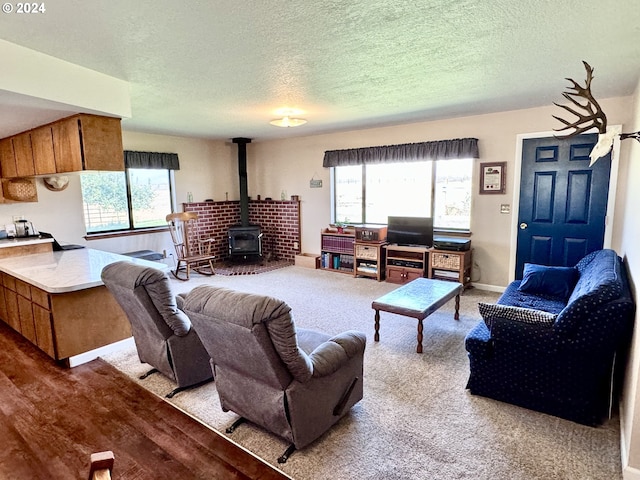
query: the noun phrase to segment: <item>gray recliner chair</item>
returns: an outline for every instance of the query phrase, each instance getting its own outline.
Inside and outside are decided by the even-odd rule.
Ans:
[[[310,330],[295,327],[290,308],[285,302],[269,297],[210,286],[199,286],[187,293],[178,295],[178,304],[190,318],[210,356],[216,379],[216,386],[223,411],[233,411],[242,417],[227,430],[229,434],[245,419],[264,428],[291,443],[278,462],[283,464],[296,448],[303,448],[318,438],[349,411],[363,396],[363,361],[366,339],[364,333],[349,331],[333,336]]]
[[[128,261],[120,261],[104,266],[101,275],[102,281],[122,308],[130,322],[140,361],[150,365],[154,368],[139,378],[143,379],[158,371],[177,383],[177,387],[167,395],[168,399],[186,388],[197,386],[212,380],[213,374],[209,361],[209,355],[202,344],[188,317],[178,309],[167,274],[157,269],[141,266]]]

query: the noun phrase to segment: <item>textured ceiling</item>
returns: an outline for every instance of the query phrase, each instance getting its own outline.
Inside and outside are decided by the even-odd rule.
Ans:
[[[261,140],[541,106],[560,100],[568,76],[581,81],[586,76],[581,61],[586,60],[596,69],[592,90],[597,98],[631,95],[640,75],[640,9],[637,0],[531,0],[527,2],[510,0],[356,0],[189,1],[165,0],[58,0],[45,3],[45,14],[0,14],[0,38],[130,82],[132,117],[122,123],[127,130],[222,139],[240,136]],[[285,129],[268,125],[278,108],[299,108],[309,123],[301,127]],[[3,111],[0,134],[31,120],[19,117],[26,110],[34,117],[41,113],[33,106],[14,105],[11,115]],[[55,114],[48,105],[41,115]]]

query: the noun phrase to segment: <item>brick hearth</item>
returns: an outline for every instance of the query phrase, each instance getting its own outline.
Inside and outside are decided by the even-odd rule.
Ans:
[[[300,201],[249,200],[249,223],[260,225],[263,235],[263,254],[266,258],[294,261],[299,249],[294,248],[295,242],[299,247],[301,238],[300,229]],[[229,227],[240,224],[240,201],[221,201],[219,202],[206,202],[184,203],[182,208],[186,212],[198,212],[198,219],[196,227],[198,236],[202,238],[214,238],[214,253],[220,259],[227,259],[229,255],[229,244],[227,234]]]

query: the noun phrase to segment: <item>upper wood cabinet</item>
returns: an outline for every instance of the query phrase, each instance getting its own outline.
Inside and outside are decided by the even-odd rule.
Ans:
[[[58,173],[86,170],[120,171],[124,170],[124,163],[120,119],[116,118],[81,114],[58,122],[53,125],[53,140],[56,163],[56,169]]]
[[[13,142],[16,170],[16,177],[26,177],[35,175],[35,170],[33,158],[33,154],[31,142],[30,133],[28,132],[13,137]]]
[[[120,119],[87,114],[79,114],[14,136],[0,140],[0,174],[4,178],[24,177],[89,170],[124,171],[123,146]]]
[[[53,133],[53,128],[50,124],[31,131],[31,143],[32,147],[35,171],[35,175],[53,174],[57,173],[56,166],[56,160],[54,152]]]
[[[0,140],[0,176],[7,178],[16,177],[15,158],[12,137]]]
[[[29,131],[3,140],[0,146],[0,167],[3,178],[10,178],[31,176],[35,175],[33,156],[30,135]]]

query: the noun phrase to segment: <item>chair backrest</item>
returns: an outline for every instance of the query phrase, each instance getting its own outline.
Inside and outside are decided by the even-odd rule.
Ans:
[[[313,374],[308,356],[298,346],[295,328],[288,305],[283,301],[265,296],[240,292],[218,287],[206,286],[199,286],[190,291],[185,297],[182,307],[189,316],[202,342],[217,368],[229,368],[243,375],[278,389],[285,389],[294,378],[305,381]]]
[[[122,308],[130,322],[139,356],[141,360],[152,365],[166,375],[173,379],[173,371],[167,357],[165,341],[173,335],[184,336],[188,334],[191,328],[191,323],[186,315],[178,309],[167,274],[160,270],[139,265],[129,261],[118,261],[104,267],[101,276],[103,282]]]
[[[166,215],[166,219],[178,258],[181,259],[188,257],[194,253],[190,246],[193,242],[195,234],[195,227],[198,217],[197,212],[180,212]]]

